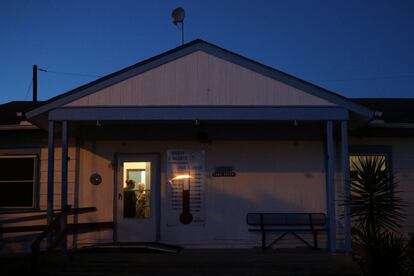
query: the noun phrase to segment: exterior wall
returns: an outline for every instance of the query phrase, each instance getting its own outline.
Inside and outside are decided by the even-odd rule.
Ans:
[[[414,141],[412,137],[404,138],[389,138],[375,137],[371,138],[365,137],[350,137],[350,145],[368,145],[387,146],[391,146],[391,168],[395,177],[399,184],[399,190],[403,192],[399,194],[407,203],[406,212],[406,219],[403,225],[403,229],[405,233],[410,233],[414,232]]]
[[[47,178],[48,160],[47,147],[41,147],[37,148],[19,148],[0,149],[0,155],[38,154],[38,160],[39,172],[38,181],[38,209],[43,210],[47,210]],[[21,233],[7,233],[1,235],[0,251],[13,252],[28,251],[31,242],[38,233],[23,232]],[[5,227],[18,226],[46,225],[46,213],[34,212],[30,213],[8,214],[0,214],[0,224]],[[75,178],[75,170],[77,159],[75,146],[69,146],[68,153],[70,160],[68,163],[68,204],[74,204]],[[61,148],[55,147],[55,153],[54,198],[54,209],[60,209],[61,193]],[[61,143],[56,140],[56,146]],[[72,217],[68,222],[72,222]]]
[[[138,106],[153,105],[257,105],[295,106],[299,105],[316,106],[335,106],[332,103],[272,79],[201,51],[197,51],[174,61],[170,62],[126,80],[74,101],[65,106],[73,106],[132,105]]]
[[[79,207],[96,207],[99,211],[92,213],[88,213],[79,215],[78,220],[79,223],[93,222],[110,222],[114,220],[113,212],[114,192],[114,183],[113,158],[104,156],[98,152],[98,144],[94,141],[85,141],[80,149],[80,158],[79,183],[79,193],[78,200]],[[113,241],[113,231],[110,229],[106,230],[79,234],[76,238],[76,245],[84,245],[89,243],[104,242],[109,242]],[[99,173],[102,177],[102,183],[97,186],[91,184],[89,180],[92,173]]]
[[[69,147],[69,184],[68,197],[69,203],[82,207],[94,206],[98,208],[98,212],[79,215],[76,222],[102,222],[113,221],[114,183],[114,173],[113,162],[115,153],[159,153],[161,157],[161,223],[160,228],[161,242],[193,247],[243,247],[260,246],[260,234],[249,232],[244,218],[248,212],[326,212],[325,166],[324,155],[324,144],[320,141],[215,141],[211,144],[202,144],[198,142],[182,141],[85,141],[80,149],[73,146]],[[167,149],[205,149],[206,163],[205,198],[206,222],[204,226],[167,226],[168,206],[167,202],[166,153]],[[17,233],[2,235],[2,251],[14,252],[27,250],[36,233]],[[45,214],[28,213],[16,215],[0,215],[0,220],[7,226],[46,224]],[[111,242],[114,236],[111,229],[102,231],[78,234],[74,240],[69,236],[69,245],[80,246],[98,242]],[[47,148],[40,148],[40,207],[45,211],[47,203]],[[61,151],[57,147],[55,158],[55,208],[60,209],[60,159]],[[216,166],[233,166],[237,176],[228,178],[219,178],[210,176]],[[286,247],[305,246],[293,238],[288,236],[277,245]],[[90,184],[89,179],[90,175],[96,172],[102,175],[103,182],[97,186]],[[77,160],[79,164],[79,184],[75,185]],[[320,234],[320,247],[324,246],[326,235]]]
[[[68,197],[70,205],[75,203],[80,207],[96,206],[99,212],[79,215],[77,222],[102,222],[113,221],[114,181],[113,159],[115,153],[159,153],[161,157],[161,242],[189,246],[230,247],[259,246],[260,235],[248,232],[244,216],[249,212],[326,212],[326,202],[324,156],[324,146],[322,142],[314,141],[215,141],[211,144],[203,144],[187,141],[85,141],[79,150],[71,144],[69,151],[69,184]],[[206,226],[167,226],[168,207],[167,202],[166,149],[204,149],[206,153],[205,207],[206,213]],[[414,174],[414,152],[412,138],[382,138],[350,137],[350,146],[390,146],[392,150],[391,155],[391,167],[398,181],[402,196],[407,202],[407,218],[404,224],[405,233],[414,232],[414,190],[413,186]],[[0,154],[39,154],[39,208],[45,210],[47,206],[47,147],[28,149],[1,149]],[[37,233],[1,234],[1,252],[17,252],[28,250],[30,242]],[[0,214],[0,221],[4,227],[46,224],[45,214],[34,213]],[[69,244],[80,246],[90,243],[112,241],[113,235],[111,230],[78,234],[74,242],[69,237]],[[335,175],[337,208],[337,217],[342,214],[342,174],[340,164],[340,150],[338,142],[336,149]],[[55,156],[55,208],[60,210],[60,191],[61,149],[56,147]],[[215,166],[232,165],[238,176],[229,178],[218,178],[210,176]],[[89,176],[95,172],[101,173],[104,182],[98,186],[89,184]],[[342,247],[343,231],[342,220],[338,219],[337,224],[338,249]],[[288,238],[278,246],[293,246],[300,245],[296,240]],[[76,172],[76,164],[79,160],[79,184],[75,186]],[[325,235],[321,235],[322,245]]]
[[[116,142],[98,141],[94,147],[86,143],[81,152],[80,190],[79,201],[80,206],[96,206],[99,211],[95,214],[84,215],[80,220],[105,221],[113,219],[113,210],[114,174],[112,163],[115,153],[159,153],[161,157],[161,242],[190,246],[229,247],[260,245],[260,234],[248,232],[245,217],[247,212],[326,212],[324,159],[322,142],[296,141],[280,141],[276,142],[262,141],[214,141],[211,145],[194,142],[173,141],[153,142],[120,141]],[[206,226],[167,226],[168,207],[167,202],[166,149],[204,149],[206,158],[205,202],[206,218]],[[225,178],[210,177],[215,166],[232,165],[238,176]],[[89,175],[95,171],[102,175],[103,183],[97,187],[89,184]],[[297,241],[286,238],[285,246],[298,245]],[[93,242],[86,238],[78,243]],[[91,148],[95,148],[95,155]],[[325,235],[321,235],[322,241]]]

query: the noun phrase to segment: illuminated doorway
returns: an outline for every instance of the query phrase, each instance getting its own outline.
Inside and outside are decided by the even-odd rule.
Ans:
[[[118,156],[118,165],[116,181],[116,223],[116,240],[122,242],[144,242],[157,241],[159,238],[159,185],[158,162],[157,155],[122,154]]]

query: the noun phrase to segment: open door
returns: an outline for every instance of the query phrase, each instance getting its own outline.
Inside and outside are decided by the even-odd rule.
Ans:
[[[153,242],[159,240],[159,181],[160,183],[158,155],[140,154],[123,154],[118,156],[118,165],[116,182],[116,228],[116,241],[121,242]]]

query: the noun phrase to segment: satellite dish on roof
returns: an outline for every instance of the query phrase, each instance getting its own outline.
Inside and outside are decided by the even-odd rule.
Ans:
[[[179,8],[174,9],[171,15],[172,16],[173,24],[180,28],[182,33],[182,44],[184,44],[184,26],[185,10],[181,7],[177,7]]]
[[[185,15],[185,10],[181,7],[177,7],[179,8],[174,9],[172,13],[173,24],[178,25],[178,23],[183,23]]]

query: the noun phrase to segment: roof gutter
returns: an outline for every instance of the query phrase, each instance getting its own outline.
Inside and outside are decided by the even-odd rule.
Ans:
[[[26,130],[39,129],[38,127],[34,125],[27,121],[21,121],[20,124],[16,124],[0,125],[0,130]]]
[[[414,129],[414,123],[389,123],[385,122],[382,120],[372,120],[371,122],[370,120],[369,126],[376,128],[385,128],[402,129]]]
[[[33,125],[29,126],[13,125],[0,125],[0,131],[3,130],[28,130],[39,129],[38,127]]]

